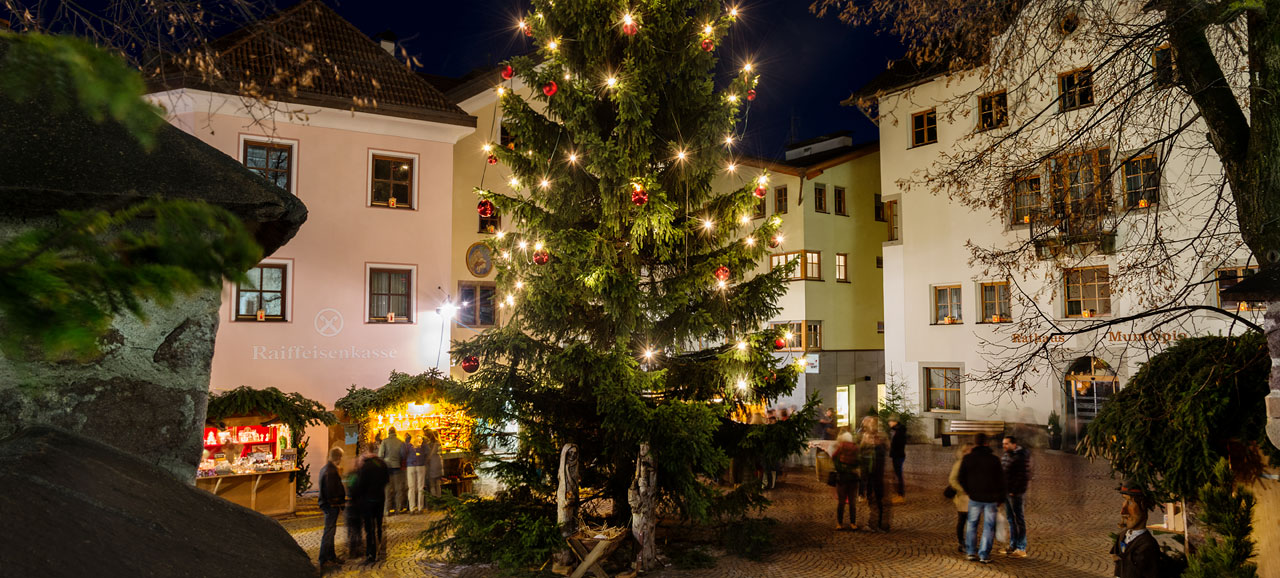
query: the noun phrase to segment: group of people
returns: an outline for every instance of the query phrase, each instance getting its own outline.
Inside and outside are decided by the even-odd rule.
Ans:
[[[345,454],[341,447],[331,448],[326,465],[320,471],[319,505],[325,517],[319,557],[322,566],[342,563],[334,544],[338,518],[345,507],[349,554],[352,559],[359,555],[362,542],[364,556],[370,564],[387,551],[382,529],[384,516],[400,513],[417,513],[425,511],[426,492],[439,497],[443,465],[438,440],[431,430],[423,430],[423,434],[415,437],[407,431],[402,442],[394,427],[389,429],[386,441],[375,438],[375,446],[359,456],[345,483],[340,472],[340,464]]]
[[[882,432],[878,416],[867,416],[861,421],[856,438],[853,432],[840,433],[834,450],[831,454],[833,467],[829,482],[836,487],[837,503],[837,530],[857,530],[856,502],[859,495],[864,496],[871,511],[868,515],[868,528],[873,531],[889,532],[890,518],[885,502],[885,479],[887,458],[893,460],[896,477],[896,494],[892,500],[899,503],[903,498],[902,464],[905,458],[906,429],[895,417],[888,420],[888,432]],[[846,503],[849,510],[849,522],[845,523],[844,514]],[[829,410],[827,418],[831,418],[834,413]]]
[[[990,564],[999,507],[1004,506],[1009,528],[1009,543],[1004,552],[1008,557],[1023,558],[1027,556],[1027,543],[1024,498],[1031,476],[1031,461],[1029,451],[1020,445],[1016,436],[1004,436],[1002,442],[1003,453],[998,458],[988,443],[988,434],[979,433],[974,436],[974,444],[960,448],[949,478],[947,495],[951,495],[957,511],[956,535],[960,551],[965,552],[967,560]],[[976,532],[980,518],[983,523],[980,540]]]

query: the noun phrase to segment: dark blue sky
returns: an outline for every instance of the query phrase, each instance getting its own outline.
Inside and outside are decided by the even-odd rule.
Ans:
[[[745,134],[749,151],[763,156],[780,157],[790,134],[794,114],[796,137],[801,140],[839,130],[853,130],[856,143],[876,139],[875,127],[854,108],[839,106],[840,101],[884,69],[887,60],[902,53],[895,42],[864,28],[852,28],[831,17],[819,19],[808,11],[809,0],[742,0],[740,20],[731,30],[728,42],[717,53],[735,69],[749,55],[762,74],[759,96],[752,105]],[[327,0],[337,11],[371,36],[388,29],[397,35],[408,51],[418,57],[426,72],[458,77],[477,67],[488,66],[528,49],[528,41],[513,28],[524,2],[516,0]]]

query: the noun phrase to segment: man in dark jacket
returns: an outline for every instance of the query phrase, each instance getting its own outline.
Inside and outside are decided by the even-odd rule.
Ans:
[[[1157,578],[1160,549],[1155,539],[1146,528],[1148,504],[1143,487],[1130,480],[1125,480],[1120,490],[1125,499],[1121,511],[1121,526],[1126,531],[1117,537],[1110,552],[1115,562],[1114,576],[1118,578]]]
[[[1009,547],[1006,551],[1007,556],[1023,558],[1027,557],[1026,525],[1024,511],[1024,497],[1031,475],[1030,455],[1027,449],[1019,445],[1016,436],[1004,436],[1002,444],[1004,452],[1001,459],[1008,495],[1005,500],[1006,512],[1010,529]]]
[[[321,565],[342,563],[342,560],[337,557],[334,542],[338,518],[346,502],[346,491],[338,471],[339,465],[344,455],[342,447],[335,447],[330,450],[329,459],[320,472],[319,506],[324,514],[324,526],[320,548],[319,561]]]
[[[898,415],[893,415],[888,420],[890,439],[889,457],[892,461],[896,482],[894,502],[902,502],[904,497],[904,486],[903,467],[905,459],[905,448],[907,441],[907,429],[905,425],[900,423]]]
[[[988,439],[986,433],[979,433],[975,435],[975,447],[962,459],[959,471],[958,479],[969,498],[966,529],[966,552],[968,560],[990,563],[990,555],[994,538],[998,505],[1004,502],[1006,491],[1000,461],[988,445]],[[977,543],[976,534],[979,516],[983,517],[983,530],[979,547]]]
[[[361,520],[365,533],[365,545],[366,561],[372,563],[376,561],[380,546],[385,549],[383,538],[382,526],[385,502],[385,493],[389,480],[388,468],[384,461],[370,451],[363,456],[363,463],[360,467],[355,483],[350,487],[351,507],[360,509]]]

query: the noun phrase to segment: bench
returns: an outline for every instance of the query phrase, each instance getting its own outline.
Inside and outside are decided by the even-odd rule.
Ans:
[[[985,432],[990,438],[998,438],[1004,435],[1006,422],[999,421],[955,420],[948,420],[947,427],[938,433],[942,436],[943,446],[950,446],[950,436],[970,436]]]

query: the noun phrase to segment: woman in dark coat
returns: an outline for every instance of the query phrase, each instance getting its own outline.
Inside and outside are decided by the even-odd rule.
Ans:
[[[837,514],[837,530],[856,530],[856,497],[858,492],[860,459],[859,451],[852,434],[847,431],[838,436],[836,449],[832,455],[832,461],[836,476]],[[844,523],[844,508],[847,501],[849,508],[849,524]]]

